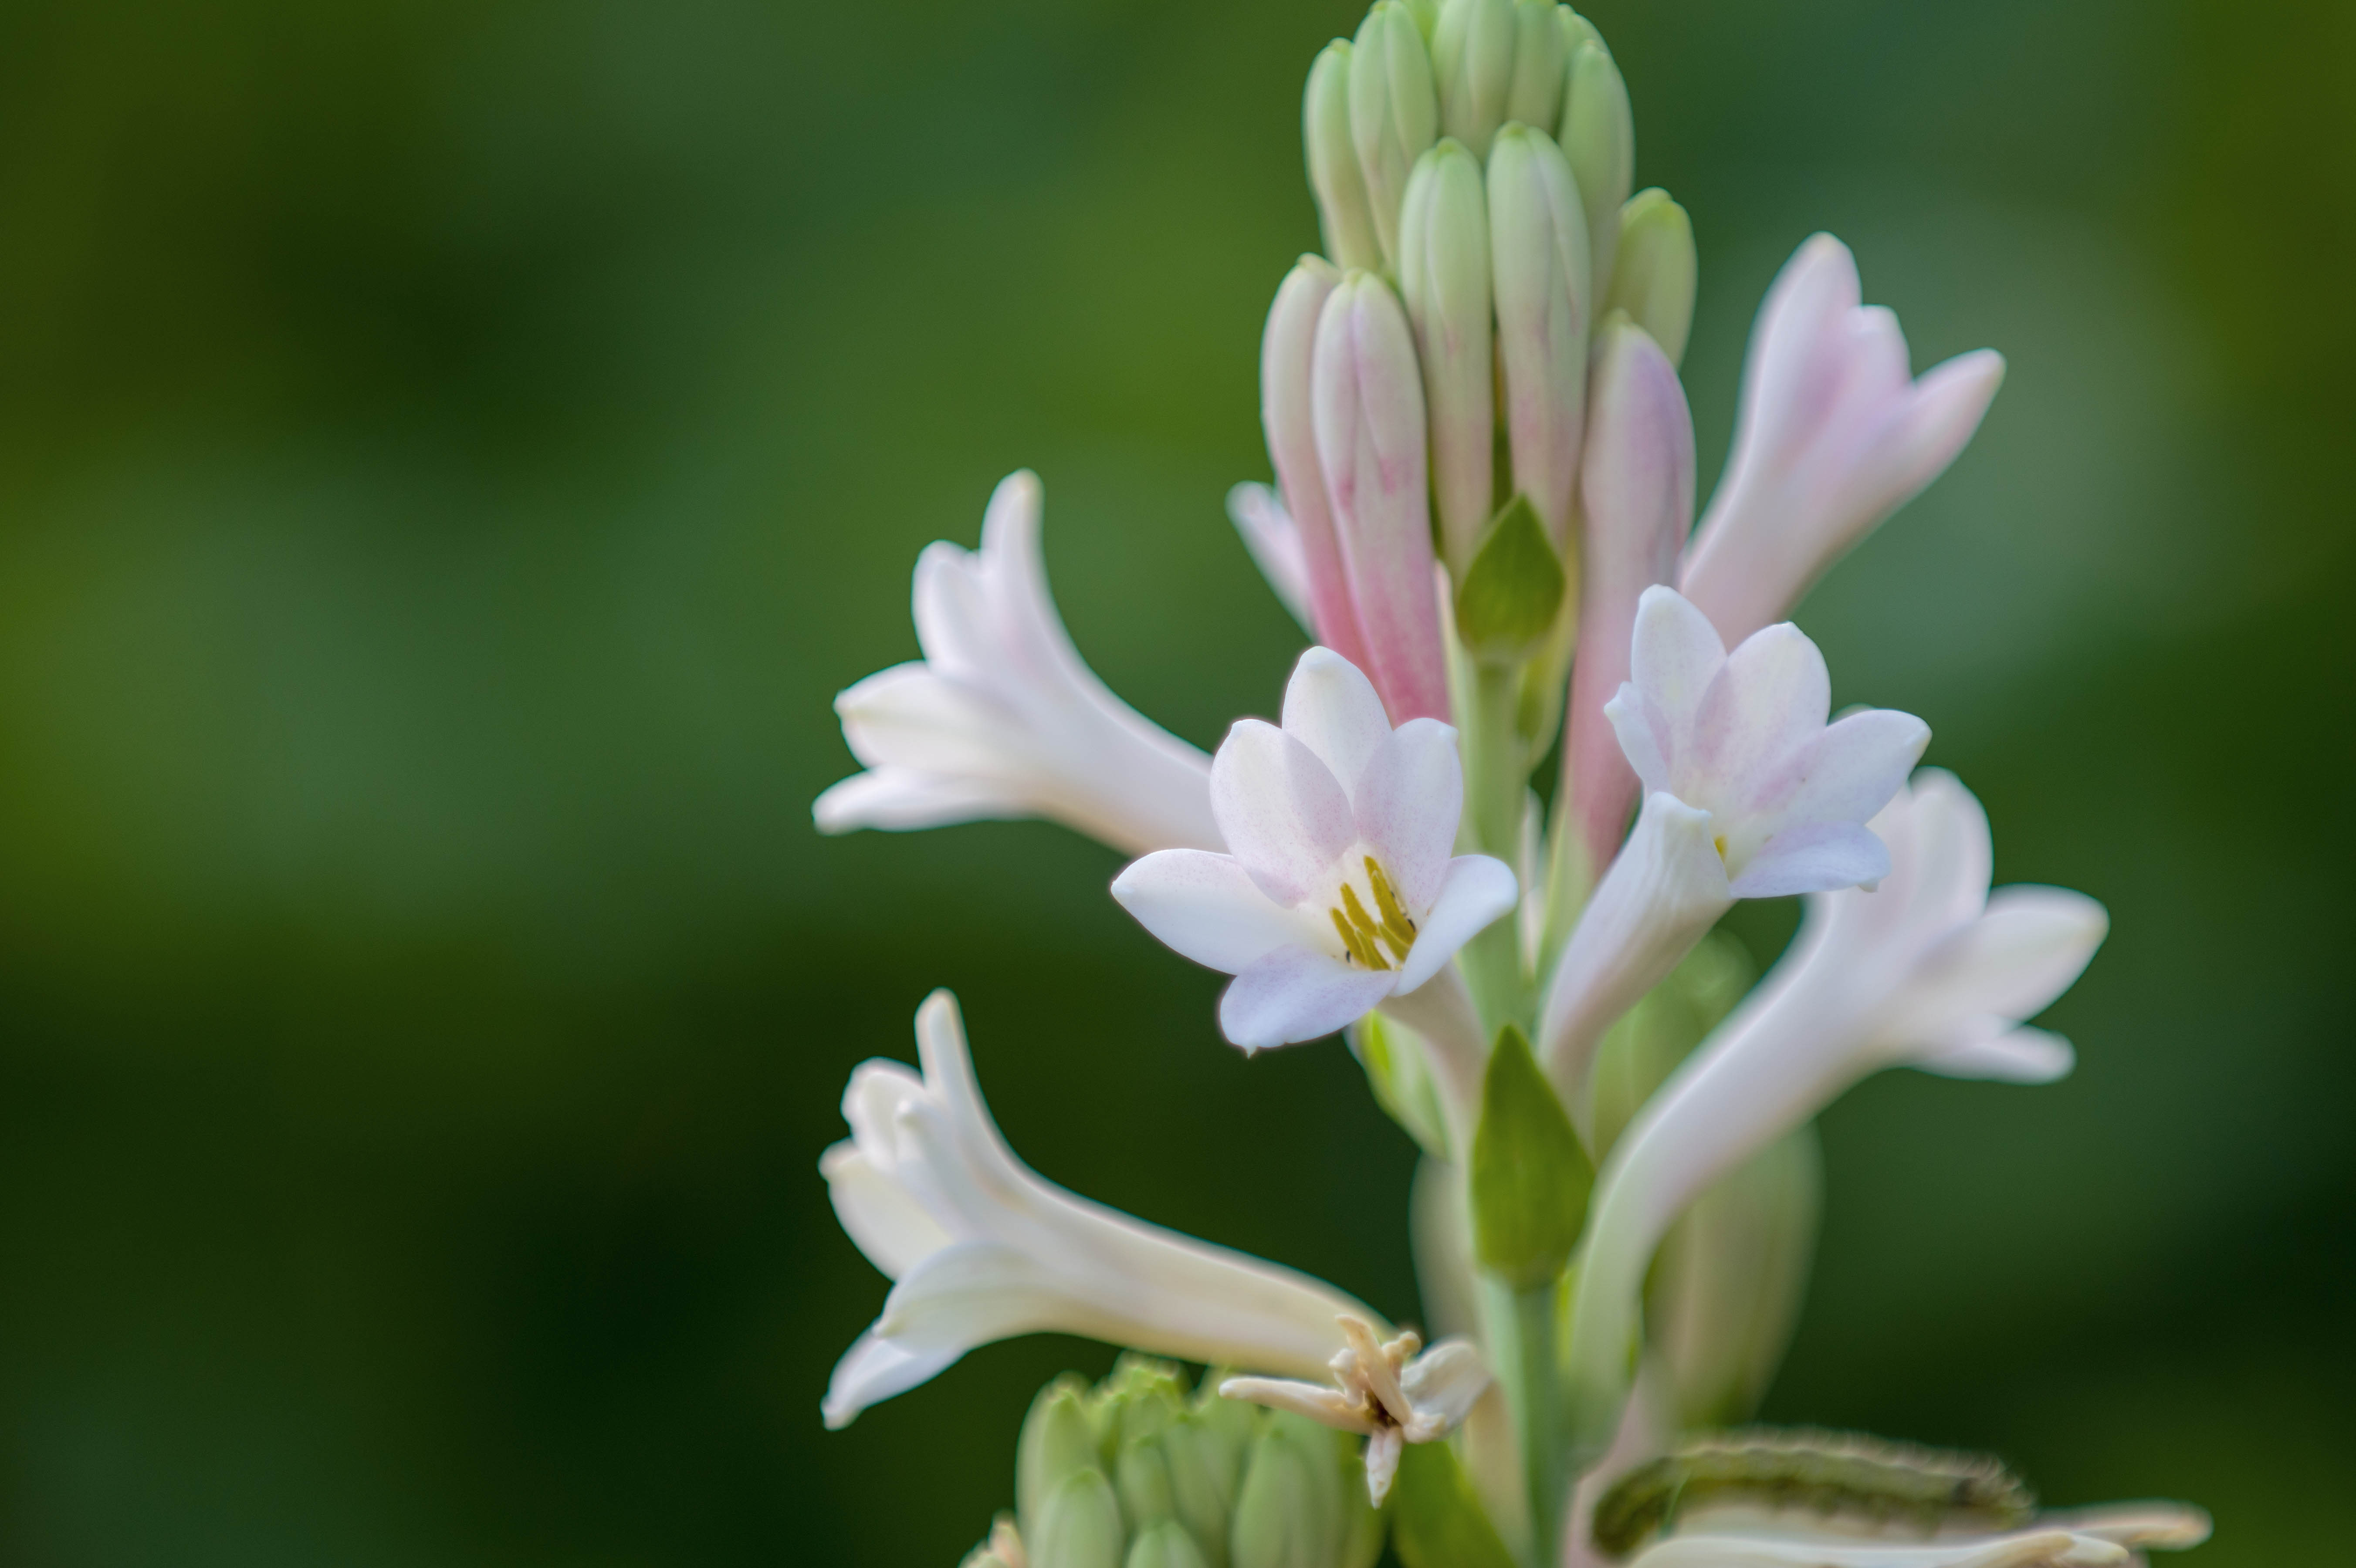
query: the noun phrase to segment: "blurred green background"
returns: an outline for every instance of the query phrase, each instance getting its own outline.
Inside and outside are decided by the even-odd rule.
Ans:
[[[1118,690],[1198,743],[1274,703],[1298,643],[1221,516],[1226,486],[1266,473],[1255,411],[1257,334],[1275,281],[1315,235],[1296,143],[1300,80],[1356,0],[851,5],[83,0],[0,7],[0,1561],[37,1568],[304,1564],[951,1564],[1010,1495],[1012,1429],[1039,1381],[1110,1352],[1059,1339],[998,1346],[830,1436],[816,1414],[826,1372],[885,1290],[834,1227],[814,1168],[854,1061],[910,1052],[909,1016],[930,986],[957,987],[1009,1136],[1047,1175],[1147,1216],[1314,1270],[1400,1315],[1415,1310],[1400,1218],[1411,1155],[1333,1042],[1245,1061],[1214,1033],[1215,978],[1165,954],[1109,904],[1112,854],[1037,824],[820,840],[807,802],[850,766],[827,706],[837,688],[911,653],[906,572],[926,540],[974,540],[989,485],[1018,464],[1045,476],[1050,569],[1078,645]],[[1708,483],[1723,454],[1748,320],[1774,268],[1815,228],[1840,233],[1927,363],[1993,343],[2012,372],[1977,443],[1804,607],[1848,700],[1910,708],[1992,810],[2001,876],[2086,888],[2114,912],[2110,946],[2051,1019],[2082,1048],[2075,1079],[2036,1093],[1890,1075],[1826,1118],[1831,1200],[1815,1297],[1769,1414],[2001,1449],[2058,1501],[2173,1493],[2217,1510],[2213,1567],[2335,1560],[2356,1453],[2349,746],[2356,17],[2344,5],[1594,3],[1637,102],[1640,184],[1665,184],[1694,213],[1704,274],[1689,379]],[[1786,907],[1740,927],[1763,960],[1791,924]]]

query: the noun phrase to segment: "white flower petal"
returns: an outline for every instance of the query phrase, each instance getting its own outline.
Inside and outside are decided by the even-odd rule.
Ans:
[[[1364,1459],[1369,1503],[1377,1509],[1383,1505],[1395,1480],[1403,1454],[1404,1440],[1398,1428],[1385,1428],[1369,1435]]]
[[[2002,1032],[1932,1054],[1915,1057],[1911,1064],[1922,1071],[1952,1078],[1991,1081],[2032,1085],[2059,1082],[2074,1069],[2074,1051],[2066,1039],[2044,1030],[2025,1027],[2004,1029],[2002,1019],[1987,1019]]]
[[[1475,1346],[1465,1339],[1443,1339],[1409,1361],[1401,1372],[1400,1381],[1405,1395],[1418,1414],[1436,1420],[1443,1433],[1461,1424],[1494,1380],[1490,1370]]]
[[[1851,822],[1817,822],[1788,829],[1767,840],[1732,880],[1730,890],[1736,898],[1764,898],[1825,891],[1874,883],[1888,875],[1891,862],[1886,847],[1872,832]]]
[[[1790,791],[1776,803],[1775,817],[1780,823],[1835,818],[1859,823],[1874,816],[1895,796],[1930,741],[1930,730],[1918,717],[1894,710],[1867,709],[1845,715],[1813,739],[1795,761],[1796,777]]]
[[[1986,1012],[2020,1019],[2041,1010],[2080,976],[2107,933],[2107,915],[2100,903],[2085,895],[2056,888],[2012,886],[1992,894],[1981,918],[1957,930],[1922,956],[1910,988],[1909,1018]]]
[[[1270,901],[1234,857],[1188,849],[1158,851],[1130,865],[1111,883],[1112,896],[1156,938],[1194,962],[1227,974],[1237,974],[1277,948],[1308,941],[1302,915]]]
[[[812,805],[813,821],[821,833],[841,834],[862,828],[896,831],[920,829],[968,822],[1024,817],[1035,814],[1032,797],[1019,786],[996,779],[941,775],[886,765],[841,780],[821,794]]]
[[[1306,746],[1326,766],[1345,795],[1355,798],[1367,763],[1393,732],[1379,695],[1363,672],[1336,652],[1321,646],[1309,649],[1301,656],[1287,686],[1282,710],[1282,730]]]
[[[1408,912],[1423,912],[1440,895],[1441,880],[1448,872],[1462,811],[1463,781],[1455,730],[1434,720],[1411,720],[1386,736],[1374,752],[1359,781],[1353,804],[1357,836],[1368,845],[1389,875]]]
[[[1316,635],[1310,600],[1310,580],[1306,547],[1300,529],[1271,486],[1249,482],[1234,485],[1226,499],[1227,511],[1256,565],[1296,623],[1312,637]]]
[[[824,1424],[830,1431],[845,1428],[866,1408],[929,1381],[961,1357],[963,1349],[914,1349],[879,1338],[871,1331],[860,1338],[836,1364],[821,1408]]]
[[[1438,894],[1422,921],[1414,942],[1397,976],[1397,988],[1400,993],[1415,992],[1440,970],[1466,942],[1513,909],[1518,894],[1516,880],[1509,868],[1494,858],[1474,855],[1449,859]]]
[[[1691,759],[1684,764],[1699,773],[1729,777],[1753,775],[1773,770],[1787,756],[1824,731],[1830,712],[1830,677],[1820,651],[1795,627],[1786,623],[1762,628],[1732,650],[1705,688],[1694,720]]]
[[[2128,1562],[2127,1552],[2096,1538],[2057,1530],[2033,1530],[2005,1536],[1968,1537],[1926,1544],[1900,1544],[1804,1535],[1678,1534],[1653,1545],[1633,1560],[1632,1568],[2107,1568]]]
[[[1398,986],[1398,972],[1359,970],[1322,952],[1295,945],[1275,951],[1239,973],[1222,997],[1218,1014],[1222,1030],[1228,1041],[1249,1051],[1320,1039],[1336,1032],[1365,1015]]]
[[[1235,724],[1214,759],[1211,782],[1212,808],[1230,851],[1269,899],[1285,905],[1298,904],[1318,885],[1356,837],[1349,799],[1327,766],[1300,740],[1259,720],[1243,720]]]
[[[1659,711],[1683,738],[1699,707],[1707,687],[1728,657],[1724,644],[1708,618],[1676,592],[1655,585],[1640,596],[1631,647],[1631,682]]]
[[[950,1243],[952,1237],[906,1189],[881,1172],[851,1142],[832,1145],[821,1158],[819,1170],[828,1183],[830,1201],[844,1232],[880,1271],[895,1281],[926,1256]]]

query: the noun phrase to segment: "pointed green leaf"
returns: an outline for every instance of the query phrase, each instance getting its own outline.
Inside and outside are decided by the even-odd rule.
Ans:
[[[1516,495],[1491,523],[1455,594],[1456,628],[1468,649],[1484,659],[1510,663],[1525,658],[1552,626],[1568,591],[1568,575],[1536,511],[1525,496]]]
[[[1519,1028],[1509,1024],[1501,1030],[1484,1077],[1482,1117],[1473,1142],[1470,1177],[1476,1255],[1482,1266],[1519,1290],[1536,1289],[1558,1278],[1583,1228],[1594,1176],[1591,1165],[1558,1098]]]

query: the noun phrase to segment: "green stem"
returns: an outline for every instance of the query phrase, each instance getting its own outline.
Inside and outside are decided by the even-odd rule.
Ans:
[[[1494,1371],[1504,1388],[1520,1448],[1532,1535],[1532,1563],[1548,1568],[1557,1563],[1570,1482],[1569,1430],[1558,1356],[1559,1285],[1552,1284],[1527,1290],[1514,1289],[1490,1275],[1481,1279],[1484,1321]]]
[[[1462,717],[1462,756],[1466,781],[1466,820],[1473,848],[1518,868],[1527,783],[1523,745],[1515,723],[1520,676],[1517,668],[1474,662],[1471,667],[1471,700]],[[1492,1033],[1509,1020],[1528,1029],[1531,1006],[1522,965],[1516,921],[1509,917],[1494,923],[1465,946],[1462,963],[1485,1028]],[[1535,896],[1534,890],[1524,889],[1524,898]]]

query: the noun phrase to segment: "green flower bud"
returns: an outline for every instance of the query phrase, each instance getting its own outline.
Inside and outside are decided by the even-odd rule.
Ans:
[[[1352,44],[1336,39],[1319,54],[1310,73],[1303,103],[1303,131],[1309,175],[1319,212],[1326,256],[1343,268],[1373,268],[1381,264],[1382,251],[1352,133],[1349,112],[1349,81]]]
[[[1576,16],[1548,0],[1515,0],[1513,77],[1505,109],[1505,120],[1549,130],[1558,126],[1569,57],[1565,30],[1558,21],[1558,14]]]
[[[1087,1407],[1087,1383],[1074,1374],[1054,1380],[1036,1396],[1023,1425],[1017,1444],[1017,1510],[1022,1531],[1027,1537],[1040,1530],[1044,1501],[1067,1477],[1085,1470],[1095,1471],[1102,1461],[1102,1450]]]
[[[1633,185],[1633,119],[1623,80],[1600,39],[1580,44],[1572,54],[1567,72],[1565,99],[1558,140],[1569,163],[1584,204],[1592,251],[1591,280],[1598,294],[1607,293],[1616,255],[1618,215]]]
[[[1608,309],[1624,310],[1660,347],[1673,367],[1679,364],[1688,339],[1697,283],[1697,261],[1691,222],[1685,209],[1656,187],[1638,193],[1624,205],[1620,215],[1616,260],[1611,272]]]
[[[1515,1559],[1499,1538],[1449,1444],[1409,1445],[1403,1456],[1395,1509],[1393,1545],[1405,1568],[1514,1568]]]
[[[1177,1522],[1165,1520],[1149,1527],[1137,1536],[1126,1558],[1126,1568],[1213,1568],[1210,1563],[1188,1531]]]
[[[1191,1413],[1156,1440],[1165,1474],[1172,1513],[1202,1548],[1208,1568],[1226,1568],[1227,1522],[1235,1507],[1239,1485],[1243,1446],[1204,1414]]]
[[[1461,581],[1494,507],[1494,453],[1492,283],[1487,204],[1482,165],[1465,145],[1447,138],[1421,157],[1408,184],[1401,218],[1399,286],[1416,336],[1425,389],[1432,483],[1444,555],[1452,573]]]
[[[1600,48],[1605,47],[1600,33],[1590,21],[1567,5],[1558,5],[1554,11],[1561,38],[1566,65],[1582,44],[1592,44]]]
[[[1396,0],[1376,0],[1355,37],[1349,60],[1348,102],[1352,135],[1385,262],[1397,265],[1399,209],[1414,164],[1437,140],[1438,103],[1426,41],[1411,15]]]
[[[1440,11],[1430,50],[1443,133],[1461,141],[1477,155],[1485,156],[1493,136],[1507,118],[1506,106],[1515,83],[1517,22],[1514,0],[1446,0]]]
[[[1304,1417],[1282,1413],[1271,1415],[1248,1456],[1230,1534],[1230,1559],[1234,1568],[1335,1568],[1353,1534],[1344,1509],[1349,1499],[1332,1433]],[[1362,1488],[1354,1488],[1359,1507],[1366,1507]]]
[[[1648,1336],[1667,1367],[1680,1424],[1687,1429],[1735,1425],[1751,1418],[1789,1343],[1804,1292],[1822,1208],[1821,1151],[1813,1124],[1778,1141],[1703,1192],[1665,1238],[1657,1257],[1647,1317]]]
[[[1502,129],[1493,144],[1486,171],[1494,291],[1505,405],[1504,411],[1515,488],[1529,498],[1559,554],[1567,545],[1583,432],[1590,287],[1590,250],[1580,191],[1563,152],[1544,133],[1516,124]]]
[[[1023,1568],[1028,1560],[1012,1516],[1002,1512],[995,1520],[990,1538],[971,1550],[962,1563],[959,1568]]]
[[[1027,1523],[1022,1528],[1030,1568],[1123,1568],[1125,1536],[1119,1508],[1111,1486],[1101,1472],[1091,1467],[1066,1476],[1045,1498],[1035,1530]]]

